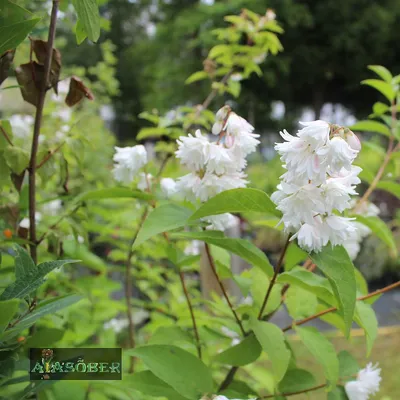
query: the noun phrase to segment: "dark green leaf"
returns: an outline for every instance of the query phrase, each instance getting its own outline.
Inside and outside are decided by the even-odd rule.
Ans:
[[[305,370],[301,369],[289,369],[283,379],[279,384],[278,388],[280,393],[287,393],[296,392],[308,389],[313,387],[316,383],[314,376],[309,372]]]
[[[137,198],[145,200],[149,200],[154,197],[150,194],[142,191],[119,187],[113,187],[115,188],[99,189],[93,190],[85,192],[80,195],[76,197],[75,201],[77,202],[81,201],[101,199],[122,198]]]
[[[16,313],[18,309],[20,302],[18,299],[10,299],[12,300],[0,301],[0,333],[4,331],[8,324]]]
[[[339,374],[341,378],[348,378],[358,373],[359,369],[359,367],[358,363],[352,355],[347,351],[343,350],[338,354],[339,366]]]

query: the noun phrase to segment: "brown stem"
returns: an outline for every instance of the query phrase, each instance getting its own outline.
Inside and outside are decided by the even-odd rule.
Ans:
[[[49,151],[45,157],[42,160],[38,165],[37,163],[36,170],[37,170],[43,166],[54,154],[60,150],[65,143],[66,142],[63,142],[53,150]]]
[[[133,318],[132,306],[131,302],[132,294],[132,287],[131,264],[131,260],[133,253],[133,246],[136,240],[138,234],[148,214],[148,208],[147,205],[142,215],[137,229],[132,239],[129,244],[129,248],[127,257],[126,261],[125,282],[125,295],[127,308],[128,328],[129,333],[128,338],[130,347],[133,348],[135,347],[135,328]],[[135,358],[130,356],[130,362],[129,373],[134,373],[134,366]]]
[[[288,247],[290,243],[290,239],[289,235],[285,243],[284,248],[283,248],[272,278],[270,282],[263,302],[258,315],[258,319],[261,319],[265,308],[273,287],[276,281],[278,275],[282,266],[284,257],[286,253]]]
[[[187,290],[183,272],[179,270],[179,275],[181,283],[189,309],[191,315],[192,323],[194,330],[196,341],[197,350],[199,358],[202,359],[202,352],[201,348],[200,339],[196,322],[192,305],[190,299],[189,294]]]
[[[47,45],[47,51],[44,66],[44,77],[40,87],[36,111],[32,143],[29,167],[29,218],[30,222],[29,235],[31,243],[30,248],[30,253],[34,262],[37,263],[36,222],[35,224],[36,201],[36,168],[39,137],[41,128],[46,93],[50,74],[54,42],[56,30],[57,14],[58,10],[59,0],[53,0],[52,5],[51,17]]]
[[[395,149],[394,146],[394,131],[396,124],[396,105],[393,101],[391,109],[392,113],[391,112],[392,122],[392,130],[391,135],[389,139],[388,147],[383,161],[376,175],[368,188],[364,194],[356,205],[353,211],[356,212],[360,210],[362,204],[367,201],[369,197],[376,187],[383,175],[387,165],[389,163],[392,154]]]
[[[236,321],[239,326],[243,336],[246,336],[246,333],[242,324],[235,310],[234,309],[232,304],[227,293],[223,284],[218,275],[212,255],[208,244],[206,242],[205,244],[205,249],[209,263],[216,279],[220,287],[224,297],[227,301],[228,305],[232,312]]]
[[[304,319],[298,321],[294,321],[291,325],[284,328],[281,330],[284,332],[291,330],[294,326],[298,326],[320,317],[328,313],[333,312],[337,310],[337,307],[332,307],[318,313]],[[392,284],[384,288],[375,291],[361,297],[357,298],[357,301],[362,301],[389,291],[400,286],[400,281],[397,282]]]
[[[217,89],[213,89],[209,94],[202,104],[200,110],[199,108],[198,115],[203,109],[207,109],[210,104],[214,98],[215,98],[218,93],[218,91]],[[221,79],[220,83],[224,84],[227,82],[233,71],[231,70]]]
[[[233,380],[235,375],[239,368],[238,366],[233,366],[228,372],[224,380],[219,387],[218,392],[219,392],[227,388]]]
[[[179,320],[178,319],[176,316],[162,309],[157,307],[153,307],[149,305],[137,305],[133,304],[132,307],[137,308],[144,309],[149,311],[153,311],[163,315],[172,319],[175,321]]]
[[[8,143],[12,146],[13,146],[13,144],[10,138],[5,130],[2,126],[0,126],[0,130]]]
[[[268,395],[260,397],[256,400],[263,399],[276,398],[282,396],[282,397],[295,395],[299,394],[306,393],[313,391],[318,390],[322,388],[326,387],[326,383],[325,383],[317,386],[316,386],[306,389],[294,392],[290,392],[278,394]]]

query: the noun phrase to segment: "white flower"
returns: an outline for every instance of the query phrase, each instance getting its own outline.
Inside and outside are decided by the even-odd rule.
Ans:
[[[334,215],[326,217],[325,221],[326,233],[329,238],[330,243],[334,246],[336,245],[340,245],[346,242],[350,237],[353,232],[357,229],[352,222],[355,218],[347,218]]]
[[[375,394],[379,391],[380,387],[381,377],[380,375],[381,369],[376,367],[378,365],[373,366],[372,363],[368,363],[366,368],[359,371],[356,381],[350,381],[345,384],[345,390],[349,400],[368,400],[370,396]]]
[[[240,222],[239,218],[229,213],[223,213],[225,214],[216,215],[203,218],[201,219],[211,224],[206,228],[208,229],[219,230],[223,231],[233,227],[237,226]]]
[[[43,212],[48,215],[52,216],[56,216],[59,215],[60,212],[62,207],[62,201],[58,199],[51,201],[44,204],[42,208]]]
[[[117,181],[127,184],[131,183],[135,177],[137,173],[147,162],[147,153],[145,147],[142,145],[136,145],[138,146],[119,148],[121,147],[115,147],[116,152],[114,155],[113,159],[115,163],[113,171],[114,177]]]
[[[151,188],[151,182],[153,177],[150,173],[146,174],[142,172],[142,173],[139,174],[139,181],[137,185],[137,187],[138,189],[143,191],[150,190]]]
[[[103,325],[104,329],[110,329],[117,333],[121,332],[124,329],[129,325],[128,319],[120,319],[114,318],[107,322]]]
[[[160,182],[160,186],[164,196],[168,198],[172,196],[176,193],[176,183],[174,179],[170,178],[162,178]]]
[[[13,134],[16,138],[22,139],[26,139],[28,137],[32,134],[32,127],[34,123],[34,119],[31,115],[27,115],[15,114],[9,118],[9,122],[10,122],[12,128]]]
[[[326,231],[325,227],[320,216],[316,216],[311,224],[306,223],[302,225],[300,229],[291,237],[291,241],[297,238],[299,246],[304,249],[311,252],[311,251],[318,252],[328,243],[329,238]]]
[[[352,149],[356,151],[360,151],[361,149],[361,143],[358,137],[351,131],[350,131],[346,134],[345,135],[345,139],[348,144]]]
[[[204,243],[198,240],[192,240],[189,245],[186,246],[184,250],[184,254],[189,255],[199,255],[200,253],[201,248],[203,244]]]
[[[328,162],[332,171],[339,171],[343,168],[349,171],[351,170],[351,165],[358,153],[358,151],[352,149],[345,140],[338,136],[334,136],[329,142],[329,145],[326,147],[317,151],[318,155],[326,155],[328,159]]]
[[[200,130],[197,130],[194,136],[190,134],[186,137],[182,135],[177,141],[178,145],[178,149],[175,153],[176,157],[180,159],[182,164],[186,166],[190,169],[195,171],[203,168],[207,160],[207,149],[210,143],[207,137],[201,134]]]
[[[351,198],[350,195],[358,195],[355,191],[352,186],[347,186],[342,183],[342,178],[328,178],[325,184],[321,185],[322,194],[324,198],[325,207],[326,213],[331,214],[334,209],[339,210],[337,211],[342,212],[350,207],[350,202]]]
[[[20,221],[19,226],[21,228],[29,229],[30,227],[30,222],[29,217],[25,217]],[[35,222],[36,224],[40,222],[42,219],[42,214],[38,212],[36,212],[35,215]]]
[[[231,112],[227,121],[226,125],[226,129],[227,135],[231,135],[237,137],[251,133],[254,131],[254,127],[243,118],[239,116],[235,113]]]

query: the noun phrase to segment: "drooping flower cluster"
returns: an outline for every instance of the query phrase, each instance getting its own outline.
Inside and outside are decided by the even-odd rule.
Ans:
[[[145,147],[142,145],[138,145],[131,147],[115,147],[116,152],[113,157],[114,163],[114,167],[113,171],[114,177],[117,181],[126,184],[130,184],[138,175],[139,171],[143,166],[147,164],[147,153]]]
[[[360,370],[357,376],[357,380],[348,382],[345,385],[345,390],[349,400],[368,400],[370,396],[375,394],[379,391],[380,387],[381,377],[380,375],[381,369],[376,367],[378,365],[373,366],[372,363],[368,363],[365,369]]]
[[[344,244],[353,235],[357,228],[352,219],[337,215],[350,207],[351,196],[357,194],[355,187],[360,181],[358,175],[362,169],[352,164],[361,147],[358,138],[350,130],[319,120],[307,123],[301,123],[304,127],[297,132],[296,136],[291,135],[286,131],[280,133],[285,142],[276,144],[275,148],[278,152],[287,172],[282,175],[278,189],[271,197],[278,209],[283,213],[282,222],[287,233],[294,233],[290,240],[297,238],[299,246],[308,251],[320,251],[329,241],[333,246]]]
[[[203,202],[216,195],[226,190],[245,187],[247,183],[244,169],[247,164],[246,157],[257,149],[259,135],[253,133],[254,129],[246,120],[231,111],[230,106],[224,106],[216,113],[216,121],[212,128],[212,134],[219,136],[218,140],[212,141],[198,130],[192,135],[178,138],[178,149],[175,154],[182,164],[189,169],[190,173],[178,179],[176,189],[188,200],[194,202],[198,201]],[[237,223],[237,219],[228,213],[207,219],[212,223],[214,229],[223,230]]]

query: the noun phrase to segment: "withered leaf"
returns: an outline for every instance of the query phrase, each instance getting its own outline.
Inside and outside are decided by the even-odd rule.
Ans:
[[[35,62],[30,63],[22,64],[15,70],[16,77],[20,88],[23,99],[32,105],[37,106],[40,92],[40,88],[43,83],[44,77],[44,66]]]
[[[0,86],[3,82],[8,76],[9,69],[13,60],[15,54],[15,50],[9,50],[0,56]]]
[[[68,106],[71,107],[75,105],[81,101],[85,97],[90,100],[94,100],[94,97],[91,91],[84,84],[82,80],[74,76],[73,76],[70,81],[69,91],[66,97],[65,101]]]
[[[56,94],[58,94],[58,83],[60,75],[62,63],[61,58],[61,54],[59,50],[53,47],[50,75],[50,81],[51,87],[53,87]],[[44,65],[47,56],[48,48],[48,42],[43,40],[30,38],[32,48],[35,54],[37,59],[40,64]]]
[[[17,174],[13,172],[11,174],[11,178],[14,185],[17,191],[20,192],[24,178],[26,170],[23,170],[21,174]]]

